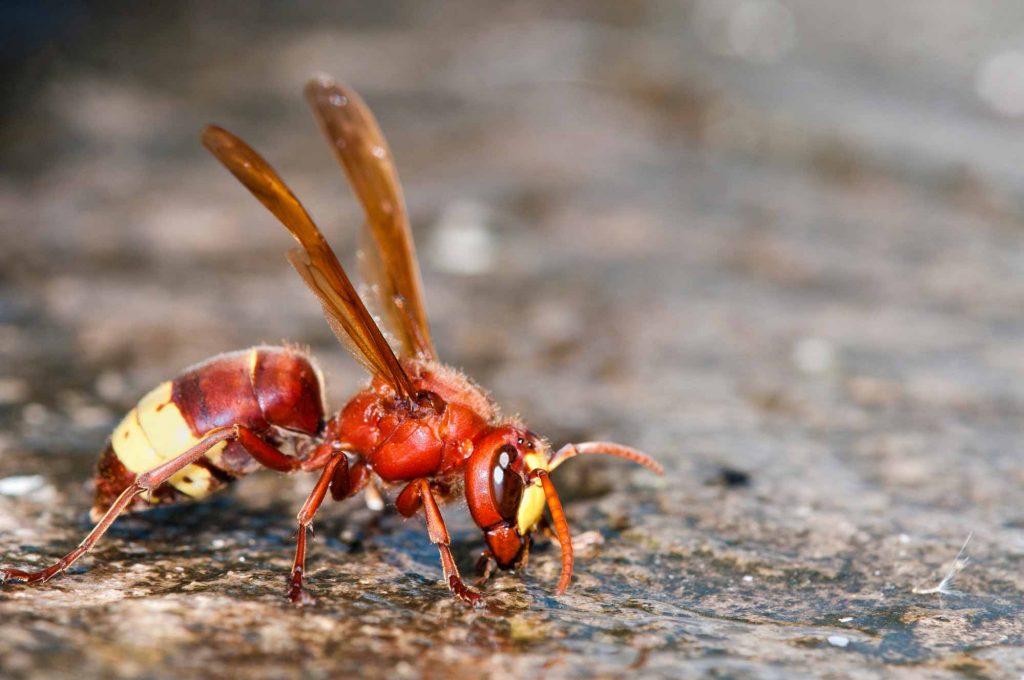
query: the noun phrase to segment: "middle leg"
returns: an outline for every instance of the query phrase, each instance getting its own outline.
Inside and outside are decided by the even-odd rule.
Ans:
[[[421,504],[422,505],[431,542],[438,546],[445,580],[451,592],[459,599],[473,606],[478,605],[481,601],[481,595],[467,586],[462,580],[450,549],[450,537],[436,500],[433,495],[429,482],[425,479],[419,479],[410,483],[401,493],[395,503],[400,513],[407,517],[413,516]]]

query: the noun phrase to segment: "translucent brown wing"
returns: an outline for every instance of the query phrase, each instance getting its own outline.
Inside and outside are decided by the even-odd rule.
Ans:
[[[357,93],[324,75],[312,79],[306,86],[305,93],[315,115],[363,208],[376,252],[367,253],[369,282],[377,292],[380,311],[399,341],[404,355],[436,358],[426,317],[420,274],[399,180],[385,139],[372,113]]]
[[[407,375],[355,290],[334,253],[304,208],[268,163],[243,141],[220,127],[210,126],[204,130],[202,140],[205,147],[280,221],[303,247],[289,252],[289,260],[320,300],[329,323],[339,339],[368,370],[390,382],[400,397],[412,398],[414,390]]]

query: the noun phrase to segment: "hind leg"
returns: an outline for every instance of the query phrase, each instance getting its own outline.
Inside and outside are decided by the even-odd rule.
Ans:
[[[307,534],[311,531],[313,519],[325,499],[328,489],[334,500],[341,500],[356,493],[364,487],[369,477],[364,463],[358,462],[350,467],[345,451],[336,451],[323,468],[317,483],[298,514],[298,530],[295,556],[290,576],[288,595],[290,601],[298,605],[309,605],[315,603],[315,598],[302,586],[305,569]]]
[[[124,490],[102,516],[92,530],[76,548],[52,565],[44,569],[36,571],[27,571],[16,569],[0,569],[0,584],[10,581],[32,584],[46,581],[63,572],[93,547],[96,542],[101,538],[121,513],[126,509],[137,496],[148,491],[153,491],[175,474],[203,456],[214,446],[224,441],[238,439],[240,435],[239,427],[228,427],[211,431],[194,446],[180,455],[138,476],[131,485]]]

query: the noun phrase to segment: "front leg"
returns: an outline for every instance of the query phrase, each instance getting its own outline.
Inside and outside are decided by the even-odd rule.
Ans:
[[[420,479],[412,482],[403,489],[396,502],[397,509],[404,517],[411,517],[422,506],[426,521],[429,539],[437,546],[439,551],[445,580],[451,592],[459,599],[474,607],[482,603],[481,595],[464,584],[461,578],[450,549],[450,537],[428,480]]]
[[[476,576],[475,585],[482,586],[489,580],[497,566],[497,562],[493,554],[489,549],[485,549],[481,553],[476,563],[475,568]],[[521,557],[514,567],[517,571],[525,569],[528,563],[529,555],[533,541],[529,534],[526,535],[526,542]],[[539,525],[546,521],[546,517],[542,516],[541,521]]]
[[[486,549],[481,552],[475,566],[476,577],[475,584],[482,587],[490,578],[493,572],[496,563],[490,550]]]

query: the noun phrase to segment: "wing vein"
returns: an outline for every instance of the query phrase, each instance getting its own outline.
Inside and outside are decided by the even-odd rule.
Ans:
[[[368,249],[364,274],[370,283],[376,284],[377,307],[400,343],[403,355],[436,358],[425,311],[421,279],[399,179],[386,141],[372,113],[356,92],[326,76],[312,78],[306,87],[306,96],[316,118],[364,211],[373,247]]]
[[[289,231],[303,247],[289,252],[289,261],[320,301],[329,324],[337,337],[368,370],[389,382],[401,399],[412,399],[415,391],[408,376],[356,291],[333,251],[302,205],[269,164],[242,140],[222,128],[209,126],[203,132],[203,144]]]

